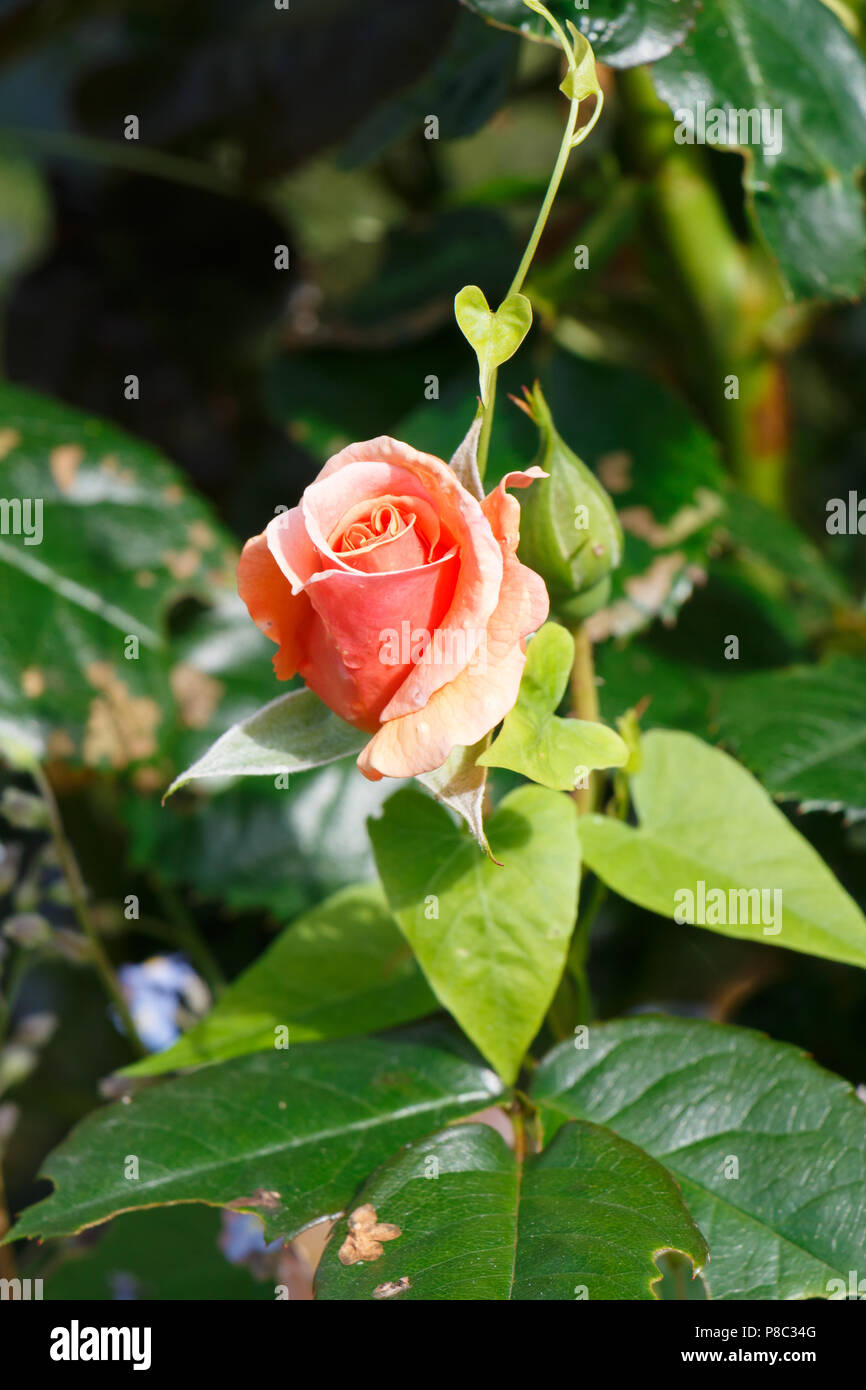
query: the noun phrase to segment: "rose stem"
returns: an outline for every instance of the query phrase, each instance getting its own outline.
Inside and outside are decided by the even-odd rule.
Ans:
[[[603,95],[600,90],[595,98],[595,108],[590,119],[577,135],[575,134],[580,104],[580,99],[571,99],[566,127],[548,187],[525,250],[506,297],[520,292],[532,263],[560,186],[571,150],[586,139],[600,117],[603,106]],[[487,405],[484,410],[478,448],[478,470],[483,479],[488,456],[495,404],[498,370],[494,369],[490,378]],[[573,60],[569,43],[558,23],[547,11],[543,11],[546,19],[554,30],[571,64]]]
[[[575,653],[570,680],[572,710],[575,717],[590,722],[599,722],[600,716],[598,692],[596,683],[592,643],[583,624],[574,630]],[[574,793],[580,814],[594,810],[597,789],[595,777],[590,773],[587,787],[578,787]]]

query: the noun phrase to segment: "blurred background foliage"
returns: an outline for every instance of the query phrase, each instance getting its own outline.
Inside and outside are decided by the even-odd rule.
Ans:
[[[45,545],[28,553],[0,538],[0,736],[8,759],[0,808],[3,978],[0,1130],[10,1209],[36,1199],[40,1159],[99,1098],[99,1080],[131,1057],[89,969],[42,802],[30,799],[29,759],[43,760],[86,880],[94,924],[116,966],[180,952],[205,982],[198,997],[169,982],[161,997],[176,1032],[301,912],[372,871],[364,822],[393,788],[361,780],[351,762],[297,777],[288,791],[257,782],[185,791],[161,809],[164,786],[223,729],[276,694],[269,652],[233,596],[236,545],[296,499],[329,454],[350,441],[389,432],[448,459],[475,412],[475,367],[452,318],[455,290],[478,282],[492,304],[505,293],[556,155],[564,114],[557,56],[449,0],[294,0],[287,12],[256,0],[5,0],[0,13],[0,493],[45,498]],[[772,71],[795,134],[813,136],[823,117],[790,95],[808,63],[832,85],[833,69],[808,25],[848,27],[845,74],[827,122],[844,202],[829,215],[820,174],[798,152],[768,190],[739,152],[675,145],[669,107],[699,64],[707,93],[724,89],[724,40],[687,27],[702,11],[682,4],[676,37],[641,28],[641,0],[595,6],[607,113],[572,163],[527,286],[536,322],[524,351],[505,368],[489,466],[492,479],[533,460],[534,428],[506,397],[540,377],[560,432],[602,479],[623,511],[627,550],[611,604],[594,619],[602,710],[610,720],[651,695],[642,724],[686,728],[732,749],[766,782],[855,897],[866,896],[865,549],[860,535],[827,535],[827,501],[866,491],[866,308],[860,299],[863,230],[850,105],[859,99],[862,4],[783,0],[807,20],[797,51]],[[655,1007],[751,1025],[798,1044],[854,1083],[866,1082],[866,984],[860,971],[688,929],[610,899],[598,918],[589,970],[599,1016]],[[216,1214],[171,1209],[121,1218],[105,1236],[31,1254],[31,1268],[80,1296],[257,1297],[262,1285],[216,1256]],[[164,1239],[190,1253],[183,1279],[154,1256]],[[261,1275],[267,1257],[251,1238],[240,1259]],[[124,659],[126,633],[140,634],[139,659]],[[475,5],[508,21],[509,0]],[[740,400],[725,398],[727,374],[739,376]],[[728,636],[739,636],[739,660],[723,659]],[[625,28],[605,30],[607,12],[626,14]],[[123,916],[128,895],[140,898],[139,920]],[[139,139],[123,138],[128,115],[139,117]],[[285,245],[291,268],[276,269],[274,248]],[[424,138],[427,116],[438,117],[439,139]],[[806,728],[806,754],[790,757]]]

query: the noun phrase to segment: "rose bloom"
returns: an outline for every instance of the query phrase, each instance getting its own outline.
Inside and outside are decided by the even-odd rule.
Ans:
[[[358,766],[369,779],[414,776],[440,767],[454,747],[477,743],[514,705],[525,660],[525,638],[545,621],[549,604],[543,580],[516,559],[520,517],[519,503],[505,489],[545,476],[538,467],[510,474],[480,503],[443,461],[386,436],[345,448],[328,461],[295,508],[277,515],[262,533],[245,543],[238,569],[238,589],[256,625],[279,646],[273,665],[280,680],[299,674],[333,712],[372,736],[358,757]]]

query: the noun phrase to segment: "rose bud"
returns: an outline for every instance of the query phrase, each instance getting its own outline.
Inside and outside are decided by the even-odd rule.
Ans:
[[[622,559],[623,534],[613,501],[594,474],[565,443],[554,427],[550,410],[537,383],[521,406],[539,427],[541,438],[537,463],[550,477],[544,489],[533,489],[523,504],[519,557],[542,575],[548,588],[554,614],[574,625],[608,602],[611,576]]]

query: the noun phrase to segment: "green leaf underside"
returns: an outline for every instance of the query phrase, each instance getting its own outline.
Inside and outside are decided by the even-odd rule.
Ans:
[[[809,843],[794,829],[758,782],[730,756],[686,733],[654,730],[641,739],[642,767],[632,780],[633,797],[639,820],[638,829],[598,814],[581,818],[580,835],[584,860],[617,894],[669,918],[684,906],[683,920],[694,920],[702,892],[708,927],[722,934],[767,943],[857,965],[866,965],[866,919]],[[710,920],[712,889],[725,894],[722,922]],[[675,895],[690,891],[695,913],[688,911],[688,901]],[[774,903],[781,903],[781,931],[774,913]],[[752,891],[751,900],[732,896]],[[765,894],[760,906],[754,892]]]
[[[508,296],[495,312],[491,310],[483,293],[477,286],[469,285],[460,290],[455,298],[455,314],[458,326],[478,356],[480,391],[483,404],[488,405],[490,383],[495,370],[514,355],[529,330],[532,320],[531,302],[523,295],[516,293]]]
[[[484,858],[442,808],[413,790],[399,791],[386,803],[381,819],[368,823],[377,864],[389,903],[437,998],[506,1081],[513,1081],[526,1050],[541,1025],[560,978],[577,909],[579,861],[575,808],[571,800],[538,787],[524,787],[506,797],[488,823],[488,837],[496,863]]]
[[[225,991],[207,1017],[183,1035],[172,1047],[125,1068],[121,1075],[147,1076],[273,1048],[279,1028],[287,1028],[291,1044],[379,1031],[435,1012],[437,1005],[376,884],[364,884],[343,889],[296,921]]]
[[[554,790],[571,790],[579,783],[580,772],[624,765],[628,757],[626,745],[618,734],[601,723],[558,717],[555,712],[564,695],[573,661],[574,641],[566,629],[549,622],[529,641],[526,663],[516,704],[506,718],[499,734],[489,749],[478,760],[481,765],[508,768]]]
[[[591,1026],[585,1051],[564,1043],[542,1062],[533,1081],[532,1098],[540,1108],[546,1137],[570,1119],[587,1119],[610,1128],[659,1160],[672,1174],[709,1245],[710,1259],[703,1273],[712,1299],[782,1299],[829,1297],[828,1279],[848,1279],[849,1270],[861,1268],[866,1200],[866,1109],[846,1082],[824,1071],[796,1049],[744,1029],[698,1021],[644,1017]]]
[[[862,286],[866,262],[862,199],[857,176],[866,161],[866,64],[854,41],[828,6],[809,0],[705,0],[688,41],[651,69],[657,91],[673,110],[692,108],[702,99],[709,110],[782,112],[782,149],[775,158],[765,154],[761,144],[736,138],[731,143],[747,153],[745,177],[761,230],[796,296],[854,297]]]
[[[397,1155],[367,1182],[352,1205],[372,1202],[380,1220],[398,1225],[403,1234],[386,1244],[379,1259],[344,1267],[337,1254],[348,1228],[342,1221],[333,1232],[318,1270],[316,1298],[350,1300],[377,1298],[380,1285],[408,1278],[410,1286],[394,1297],[400,1300],[573,1300],[582,1288],[589,1299],[651,1300],[659,1273],[652,1257],[664,1248],[682,1249],[700,1266],[706,1253],[702,1237],[690,1219],[677,1187],[660,1165],[607,1130],[582,1122],[563,1126],[545,1152],[528,1158],[522,1172],[514,1154],[495,1130],[481,1125],[455,1126]]]
[[[273,775],[302,771],[332,762],[342,757],[359,752],[369,737],[346,723],[330,711],[311,690],[294,690],[272,701],[251,717],[238,723],[224,733],[206,753],[172,783],[168,795],[195,778],[253,775]]]
[[[656,61],[685,39],[693,23],[699,0],[606,0],[595,0],[583,11],[577,9],[572,0],[551,0],[547,7],[561,25],[570,20],[591,43],[597,57],[612,66],[627,67]],[[551,29],[542,17],[531,12],[521,0],[466,0],[470,7],[493,23],[516,29],[538,39],[555,42]]]
[[[450,1054],[397,1039],[362,1039],[301,1044],[288,1050],[237,1058],[157,1085],[89,1115],[48,1159],[44,1172],[55,1184],[55,1193],[24,1212],[14,1230],[14,1237],[70,1235],[127,1210],[179,1202],[231,1205],[262,1216],[267,1237],[291,1236],[320,1218],[343,1210],[357,1184],[400,1145],[417,1139],[451,1119],[485,1108],[502,1093],[494,1073]],[[139,1157],[139,1180],[124,1178],[125,1155]]]
[[[720,694],[715,726],[723,738],[775,796],[800,802],[803,809],[845,810],[864,816],[866,810],[866,661],[841,658],[819,667],[801,667],[742,676],[725,684]]]

